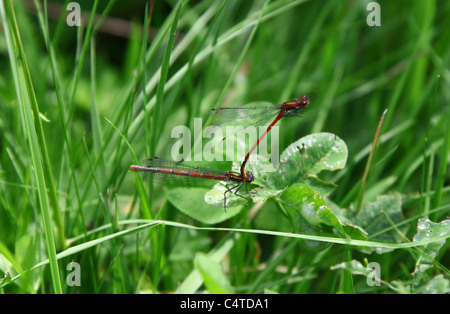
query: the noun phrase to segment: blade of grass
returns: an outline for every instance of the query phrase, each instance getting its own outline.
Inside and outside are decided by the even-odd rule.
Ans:
[[[52,169],[45,139],[45,137],[41,121],[38,117],[35,122],[37,131],[39,135],[38,138],[41,142],[40,143],[41,147],[43,147],[42,152],[42,156],[44,163],[44,169],[46,177],[46,181],[49,191],[49,199],[51,206],[53,209],[53,216],[54,220],[57,230],[57,247],[63,248],[65,241],[64,228],[61,215],[58,203],[57,194],[55,184],[53,180],[53,176]],[[39,117],[36,96],[31,103],[35,116],[38,115]],[[27,69],[26,75],[29,76],[29,80],[31,81],[31,77]]]
[[[256,293],[259,289],[260,286],[275,269],[295,247],[297,247],[297,242],[292,241],[286,248],[282,250],[281,254],[277,255],[272,261],[268,262],[268,264],[260,274],[255,280],[250,288],[248,292],[250,294]]]
[[[141,176],[136,176],[137,185],[138,189],[141,199],[143,210],[144,217],[147,216],[147,217],[151,217],[152,216],[144,189],[143,181]],[[111,121],[106,118],[105,119],[120,135],[125,142],[129,149],[133,162],[136,163],[138,162],[136,156],[136,155],[131,145],[126,138],[116,127]]]
[[[420,192],[423,199],[420,210],[424,217],[428,217],[430,208],[431,200],[430,194],[432,186],[433,170],[434,165],[435,151],[432,149],[429,158],[427,158],[427,152],[433,147],[430,143],[430,130],[431,128],[430,123],[435,106],[436,102],[433,96],[433,103],[430,105],[425,107],[426,112],[425,113],[426,129],[424,139],[424,145],[422,155],[422,172],[421,177]],[[435,87],[438,87],[437,80],[434,83]],[[436,88],[434,94],[436,96]]]
[[[347,189],[346,194],[346,195],[342,201],[340,202],[341,206],[349,206],[352,202],[358,195],[362,187],[362,182],[363,178],[360,178],[352,187],[349,191]],[[398,147],[399,146],[395,146],[395,147],[386,153],[381,159],[377,161],[377,163],[371,166],[371,169],[375,169],[382,166],[384,163],[388,162],[391,157],[393,156],[396,151]],[[392,183],[397,181],[397,177],[389,177],[388,176],[387,181],[393,182]],[[379,180],[382,181],[384,180]]]
[[[216,44],[214,45],[209,45],[200,51],[196,56],[192,64],[196,65],[202,61],[212,53],[236,37],[246,34],[248,28],[253,27],[258,21],[260,12],[256,12],[256,13],[236,25],[220,36]],[[304,0],[297,0],[295,1],[277,1],[268,6],[267,13],[261,18],[261,22],[266,21],[306,1]],[[143,111],[140,109],[142,105],[152,108],[155,103],[155,98],[150,99],[147,104],[143,104],[142,93],[137,97],[136,104],[136,109],[139,110],[130,128],[132,137],[131,140],[133,140],[136,131],[143,119]],[[190,63],[185,63],[167,82],[166,87],[164,92],[166,92],[176,85],[187,72]],[[147,92],[151,91],[158,81],[159,79],[159,72],[150,80],[146,87]]]
[[[4,242],[0,242],[0,254],[2,254],[2,257],[6,259],[11,265],[14,269],[21,277],[25,275],[21,265],[17,262],[13,255],[9,250],[3,243]],[[36,293],[36,291],[28,279],[26,282],[28,289],[34,293]]]
[[[207,255],[215,261],[215,262],[219,262],[223,260],[229,252],[233,246],[235,242],[235,237],[233,234],[229,234],[221,240]],[[177,294],[191,294],[196,292],[200,287],[202,283],[202,278],[200,273],[198,270],[194,269],[185,279],[179,286],[176,291]]]
[[[320,15],[314,18],[314,25],[312,26],[307,38],[303,39],[303,46],[300,55],[299,55],[295,64],[290,72],[290,77],[286,79],[286,84],[284,88],[281,92],[279,102],[282,102],[292,97],[292,92],[298,92],[294,90],[296,89],[301,76],[304,75],[302,69],[307,61],[312,49],[316,43],[321,38],[319,33],[329,13],[333,11],[333,5],[327,5],[320,11]],[[335,85],[334,82],[341,80],[339,79],[332,81],[331,85]]]
[[[163,121],[161,121],[161,109],[163,104],[163,100],[165,85],[167,79],[171,55],[174,45],[177,26],[183,2],[178,5],[177,11],[174,17],[172,24],[168,42],[161,67],[160,78],[156,93],[156,102],[153,113],[152,126],[150,137],[150,148],[149,146],[150,156],[153,156],[155,153],[160,130],[162,130]],[[162,241],[163,241],[164,227],[159,230],[163,232],[160,234],[152,231],[150,235],[154,244],[152,247],[155,260],[153,271],[153,292],[156,293],[158,288],[159,276],[161,268],[161,257],[163,248]],[[154,217],[150,207],[149,213],[149,217]],[[150,200],[152,197],[153,189],[150,187]],[[143,191],[140,195],[145,197]],[[143,181],[140,177],[139,184]],[[140,185],[139,188],[141,190]]]
[[[383,122],[385,116],[387,112],[387,108],[383,113],[380,120],[373,140],[372,145],[372,149],[369,155],[368,159],[363,176],[362,180],[361,187],[357,201],[357,212],[360,212],[362,209],[365,191],[366,190],[367,182],[370,171],[372,165],[373,159],[378,141],[378,139]]]
[[[148,34],[150,30],[152,12],[153,10],[154,1],[152,0],[149,7],[148,1],[145,8],[144,24],[143,31],[142,49],[141,53],[142,57],[142,64],[143,82],[144,86],[143,91],[144,103],[148,102],[147,101],[147,94],[145,88],[145,83],[147,80],[146,62],[145,53],[147,50],[147,44]],[[144,123],[145,139],[145,143],[150,143],[151,139],[150,127],[151,115],[147,110],[145,105],[144,107],[144,114],[145,118]],[[151,157],[151,147],[147,144],[145,148],[146,156]],[[149,196],[153,195],[153,186],[151,183],[149,186]],[[148,200],[149,208],[152,209],[153,207],[152,196]],[[134,113],[131,111],[130,116]]]
[[[142,49],[141,53],[143,62],[142,63],[143,82],[145,83],[147,81],[147,77],[145,69],[146,68],[146,64],[145,51],[147,51],[147,44],[148,34],[150,31],[151,19],[153,10],[154,0],[150,1],[150,8],[147,1],[145,12],[143,31]],[[145,142],[148,143],[150,142],[150,132],[149,128],[150,124],[150,114],[144,105],[145,125]],[[144,103],[147,103],[147,99],[148,97],[145,88],[143,88],[143,95]],[[150,156],[151,151],[149,146],[146,146],[146,156]]]
[[[213,259],[218,262],[227,254],[233,245],[233,240],[228,237],[235,237],[234,232],[241,233],[249,233],[279,237],[308,240],[326,242],[357,247],[363,247],[397,249],[407,249],[424,246],[431,243],[449,238],[450,234],[438,235],[434,236],[427,239],[413,242],[395,243],[388,243],[364,240],[350,239],[334,237],[294,233],[269,230],[207,227],[199,227],[192,225],[180,223],[172,221],[158,220],[134,219],[120,221],[120,225],[134,224],[142,224],[131,228],[77,245],[71,247],[57,254],[57,259],[62,259],[111,240],[118,237],[122,237],[150,230],[155,227],[162,224],[173,227],[203,231],[230,232],[218,246],[217,249],[210,252],[210,257],[215,256]],[[199,275],[193,271],[178,288],[177,293],[192,293],[196,291],[195,285],[198,288],[201,282],[193,283],[194,279]],[[34,270],[48,264],[50,260],[46,259],[38,263],[27,271]],[[107,229],[111,228],[110,223],[89,232],[91,234]],[[16,280],[21,277],[18,275],[11,280]]]
[[[136,76],[133,76],[133,81],[125,87],[124,98],[120,101],[119,110],[115,110],[116,114],[114,120],[122,121],[124,116],[128,116],[130,105],[135,103],[136,92],[138,84],[142,78],[145,68],[153,58],[170,28],[170,23],[166,22],[156,36],[151,45],[146,55],[144,67],[137,67],[139,70]],[[115,146],[114,151],[116,151],[118,156],[122,155],[126,152],[124,151],[117,150],[117,146],[120,145],[113,136],[115,135],[114,131],[108,128],[104,130],[105,137],[104,144],[101,149],[101,153],[97,158],[94,164],[94,168],[95,170],[100,161],[100,156],[105,153],[105,152],[109,146]],[[81,204],[85,201],[89,193],[92,176],[87,176],[85,183],[86,187],[81,197]],[[144,217],[151,218],[149,203],[145,198],[141,198],[144,202],[143,204],[142,202]],[[143,186],[142,179],[138,178],[138,184],[140,193],[142,193]],[[113,180],[115,173],[109,173],[109,182]],[[136,157],[133,150],[132,153],[133,161],[136,162]],[[122,138],[125,139],[125,136],[119,132]],[[133,138],[137,133],[132,133]],[[114,129],[118,129],[113,125]],[[147,139],[146,143],[150,142]],[[112,123],[107,119],[111,125]],[[144,114],[141,111],[140,114]],[[127,131],[129,128],[127,125]],[[128,142],[128,146],[131,147]]]
[[[215,33],[212,40],[213,47],[217,42],[220,30],[223,23],[224,17],[222,13],[228,2],[228,1],[223,1],[219,8],[210,7],[209,11],[214,9],[214,16],[211,23],[202,39],[198,42],[196,47],[193,50],[189,59],[187,71],[187,80],[186,95],[187,93],[186,101],[189,109],[189,115],[186,120],[189,124],[189,129],[193,128],[193,118],[200,116],[200,109],[201,101],[204,96],[206,82],[209,82],[210,75],[213,70],[214,66],[213,58],[214,54],[212,52],[207,63],[209,66],[206,68],[203,80],[199,85],[198,81],[194,78],[193,63],[195,58],[204,44],[211,35],[214,29]],[[198,96],[194,99],[194,94],[195,87],[199,87],[199,93],[195,94]],[[198,102],[197,106],[193,105]]]
[[[1,12],[7,43],[15,84],[17,97],[21,107],[23,126],[27,135],[32,164],[38,190],[38,198],[40,206],[44,233],[46,241],[46,247],[50,262],[50,269],[54,293],[62,294],[62,287],[56,255],[56,249],[48,197],[45,176],[45,169],[46,165],[41,154],[45,155],[46,148],[42,130],[42,126],[39,121],[38,106],[25,55],[13,6],[11,1],[5,4],[2,0],[0,4]],[[53,180],[50,176],[47,180]]]
[[[263,5],[261,9],[257,19],[256,18],[255,24],[242,50],[230,75],[222,90],[220,95],[217,100],[215,107],[219,107],[222,103],[230,87],[232,82],[233,82],[238,71],[240,69],[249,49],[263,16],[267,5],[270,0],[266,0]],[[211,117],[208,118],[211,119]]]
[[[67,125],[69,124],[74,108],[74,104],[73,100],[77,89],[80,75],[83,67],[84,59],[88,46],[91,40],[91,35],[95,14],[99,0],[95,0],[92,7],[90,19],[86,28],[86,32],[77,61],[77,66],[73,75],[73,79],[69,94],[68,105],[68,112],[65,123]]]
[[[153,247],[154,252],[156,255],[156,265],[158,265],[157,270],[155,269],[154,285],[155,285],[154,291],[156,292],[157,288],[157,284],[159,279],[160,263],[160,256],[162,248],[161,238],[158,242],[158,233],[152,231],[151,235],[153,244],[154,243],[156,244]],[[143,180],[141,176],[136,176],[137,188],[140,196],[142,208],[143,208],[143,213],[144,217],[153,217],[149,205],[147,197],[144,189]],[[136,155],[131,145],[126,138],[115,126],[112,122],[105,118],[105,119],[120,135],[128,147],[134,163],[137,163]],[[158,272],[158,274],[155,273]]]
[[[40,21],[44,39],[49,55],[49,61],[52,73],[52,77],[54,83],[58,106],[60,119],[64,137],[64,144],[62,148],[62,156],[66,153],[68,154],[62,158],[64,162],[65,157],[69,160],[70,172],[69,177],[73,180],[76,197],[78,201],[78,212],[83,226],[86,226],[81,206],[82,206],[82,202],[80,198],[79,187],[75,173],[75,168],[73,158],[73,151],[71,143],[69,140],[68,130],[68,126],[65,122],[66,120],[65,103],[63,99],[63,89],[59,77],[59,70],[51,41],[49,35],[50,34],[49,30],[47,10],[47,4],[45,0],[44,5],[44,12],[43,14],[38,2],[35,2]],[[63,163],[62,161],[60,174],[61,178],[64,176],[64,171],[62,171]]]
[[[442,195],[445,184],[446,174],[447,176],[448,165],[450,150],[450,108],[448,105],[446,111],[447,116],[447,120],[445,133],[444,138],[444,144],[441,149],[439,161],[438,171],[436,180],[435,191],[435,195],[433,205],[435,207],[439,207],[442,201]],[[436,89],[438,85],[439,76],[436,85]]]
[[[95,97],[96,93],[96,64],[95,45],[95,41],[92,37],[90,48],[91,48],[90,52],[91,84],[91,106],[90,115],[92,128],[93,138],[94,155],[98,157],[100,161],[99,166],[99,173],[98,177],[104,178],[104,183],[107,177],[106,172],[106,166],[104,158],[104,154],[101,153],[101,147],[103,147],[102,131],[100,125],[99,116]],[[105,190],[105,184],[101,184],[101,191]]]
[[[322,103],[321,109],[318,113],[318,116],[311,130],[312,133],[316,133],[324,130],[324,126],[327,118],[331,111],[331,108],[333,104],[333,100],[335,97],[336,92],[341,82],[342,75],[344,72],[344,68],[338,64],[335,69],[334,73],[333,78],[329,84],[329,87]]]
[[[108,204],[107,204],[101,189],[100,184],[97,179],[99,177],[95,174],[91,160],[89,156],[89,150],[87,146],[85,137],[83,137],[83,142],[85,150],[86,156],[91,172],[91,174],[93,178],[97,192],[98,195],[100,196],[99,199],[103,209],[103,213],[105,217],[105,219],[109,220],[113,229],[110,231],[114,232],[118,230],[114,229],[115,225],[114,223],[114,219],[108,209]]]
[[[156,102],[153,113],[152,126],[150,134],[150,146],[148,150],[151,157],[155,153],[157,142],[159,138],[159,133],[162,128],[163,123],[161,123],[161,110],[163,103],[164,90],[170,64],[171,54],[174,46],[177,26],[182,6],[180,2],[172,24],[168,44],[163,59],[160,75],[161,78],[158,85],[156,93]],[[161,259],[163,248],[164,231],[165,229],[163,224],[158,232],[152,232],[151,236],[155,245],[152,246],[155,257],[155,261],[153,269],[153,292],[156,293],[158,289],[158,285],[161,268]],[[144,25],[150,25],[146,15]],[[149,198],[151,201],[153,190],[150,186],[150,196]],[[143,92],[144,96],[144,100],[146,98],[145,88]],[[144,43],[146,43],[146,37],[144,37]],[[145,77],[145,70],[144,72],[144,79]]]
[[[151,136],[150,149],[150,156],[153,156],[155,153],[160,130],[162,129],[163,121],[160,121],[161,110],[163,102],[164,91],[169,69],[171,55],[174,45],[177,27],[180,14],[181,13],[182,3],[180,3],[172,23],[168,44],[164,55],[162,64],[161,69],[160,79],[157,87],[156,96],[156,101],[153,113]]]
[[[154,231],[153,239],[157,239],[157,245],[155,242],[154,249],[155,259],[154,263],[153,272],[153,286],[154,284],[153,293],[157,293],[158,289],[158,285],[160,276],[161,268],[161,263],[163,252],[164,241],[165,235],[165,224],[160,224],[158,232]]]
[[[424,147],[423,154],[422,174],[421,183],[421,194],[423,198],[423,203],[420,205],[422,206],[421,211],[423,213],[424,217],[428,217],[429,212],[430,208],[430,204],[431,200],[430,195],[432,184],[432,176],[434,164],[434,156],[435,158],[434,150],[431,151],[429,158],[428,159],[426,153],[430,148],[428,144],[428,127],[427,130],[427,135],[425,139],[426,143]],[[427,166],[428,163],[428,168]]]

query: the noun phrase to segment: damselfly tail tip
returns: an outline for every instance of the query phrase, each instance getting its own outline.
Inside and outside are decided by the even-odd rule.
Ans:
[[[135,165],[130,165],[129,168],[130,171],[137,172],[138,171],[138,167],[140,167]]]

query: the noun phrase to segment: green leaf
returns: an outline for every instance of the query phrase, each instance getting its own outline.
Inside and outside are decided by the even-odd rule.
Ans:
[[[304,182],[305,178],[310,175],[319,173],[325,170],[332,171],[342,169],[346,164],[348,153],[347,147],[343,141],[335,135],[330,133],[316,133],[304,137],[288,146],[281,156],[279,165],[276,172],[275,185],[282,188],[297,182]]]
[[[216,207],[220,207],[228,209],[241,205],[244,205],[250,201],[233,193],[236,190],[226,191],[233,186],[228,187],[221,183],[217,183],[215,186],[204,195],[204,198],[207,203]],[[243,197],[248,197],[244,187],[242,187],[242,191],[237,192],[239,195],[244,194]]]
[[[381,284],[381,281],[389,287],[394,288],[388,283],[383,281],[380,277],[381,268],[378,263],[374,263],[375,265],[370,263],[366,266],[362,264],[358,261],[353,259],[353,260],[345,262],[340,263],[336,265],[330,267],[331,270],[343,269],[353,275],[361,275],[367,278],[366,282],[368,286],[376,286]]]
[[[249,192],[248,194],[244,185],[238,192],[239,196],[235,194],[236,189],[226,193],[226,211],[237,206],[248,204],[252,200],[256,202],[262,201],[273,195],[271,192],[265,189],[257,188],[249,186],[247,187]],[[224,208],[224,197],[225,193],[229,188],[221,183],[217,183],[211,190],[206,193],[204,198],[207,203],[212,205],[218,207]]]
[[[195,258],[195,266],[200,273],[203,278],[204,283],[208,291],[212,294],[226,294],[233,293],[233,289],[229,282],[220,265],[212,259],[207,255],[203,253],[198,253]]]
[[[281,193],[278,198],[281,204],[293,226],[294,232],[306,234],[330,234],[334,230],[342,236],[347,237],[346,233],[342,225],[332,210],[319,194],[306,184],[294,184]],[[305,241],[308,247],[316,249],[324,249],[330,244],[328,243],[313,241]]]
[[[418,241],[427,240],[435,238],[439,238],[434,242],[428,244],[422,248],[421,247],[422,254],[419,258],[416,263],[415,269],[413,274],[416,275],[423,273],[428,269],[433,266],[434,259],[437,255],[444,244],[446,240],[441,238],[443,236],[450,236],[450,220],[445,220],[439,223],[435,223],[431,221],[427,218],[418,219],[417,232],[413,239],[414,242]]]
[[[448,279],[444,278],[442,274],[436,276],[431,280],[426,283],[418,292],[422,294],[446,294],[450,293],[450,283]]]
[[[431,280],[427,281],[424,285],[414,291],[418,293],[427,294],[442,294],[450,292],[450,282],[441,275],[437,275]],[[356,260],[351,260],[353,261],[340,263],[329,268],[332,270],[343,269],[349,272],[354,275],[361,275],[369,278],[374,275],[374,273],[371,267],[367,267],[362,264]],[[376,279],[385,284],[391,289],[397,292],[402,293],[411,293],[411,286],[402,281],[396,280],[389,283],[383,281],[379,278],[372,277],[372,279]]]
[[[330,267],[331,270],[343,269],[350,272],[352,274],[357,275],[361,275],[366,277],[370,275],[373,271],[370,267],[367,267],[362,264],[358,261],[353,259],[349,262],[343,262]]]
[[[255,177],[255,182],[264,186],[273,191],[280,190],[295,183],[302,183],[315,184],[322,190],[325,195],[332,191],[332,183],[321,182],[314,176],[324,170],[332,171],[342,169],[346,164],[348,153],[347,147],[342,139],[333,134],[324,132],[308,135],[298,140],[287,147],[280,157],[280,163],[275,171],[271,171],[269,167],[259,160],[253,160],[248,163],[248,167]]]
[[[368,235],[372,239],[389,243],[400,243],[404,241],[401,234],[406,232],[408,228],[406,224],[402,224],[404,217],[402,211],[402,199],[400,194],[395,192],[384,195],[378,196],[376,201],[364,204],[360,213],[354,211],[347,214],[347,217],[356,225],[363,229]],[[377,253],[385,253],[391,250],[387,249],[377,249]]]
[[[227,193],[227,203],[229,204],[226,209],[223,206],[223,193],[224,191],[216,189],[210,190],[208,188],[196,187],[172,187],[168,188],[164,188],[165,193],[170,202],[183,213],[205,224],[215,224],[226,220],[236,215],[242,210],[242,206],[232,207],[228,201],[230,199],[234,202],[235,197],[240,199],[242,198],[236,196],[232,193]],[[212,197],[210,193],[216,193],[217,199],[216,203],[218,207],[208,204],[213,201],[206,199],[208,203],[204,202],[206,197]],[[246,201],[243,198],[242,201]]]
[[[231,249],[235,243],[235,236],[231,234],[227,234],[208,254],[208,257],[217,263],[223,260],[229,253]],[[190,294],[194,293],[198,290],[201,285],[203,281],[200,272],[195,268],[183,281],[177,288],[176,293],[181,294]]]
[[[333,183],[327,182],[311,176],[306,178],[304,183],[308,185],[315,190],[318,194],[322,196],[326,196],[333,192],[337,185]]]
[[[32,166],[37,189],[37,197],[42,218],[42,224],[47,252],[50,259],[50,271],[52,278],[52,285],[55,293],[62,294],[62,289],[61,278],[56,257],[56,247],[52,216],[50,204],[54,199],[55,194],[46,142],[41,122],[37,117],[39,116],[39,107],[34,87],[24,49],[16,16],[13,7],[12,2],[6,2],[5,5],[0,5],[0,18],[8,23],[3,24],[5,31],[6,45],[10,58],[15,87],[23,125],[23,133],[28,141],[29,152],[30,156],[29,163]],[[55,215],[59,215],[59,211],[56,203],[53,203]],[[55,217],[59,228],[61,227],[59,217]]]

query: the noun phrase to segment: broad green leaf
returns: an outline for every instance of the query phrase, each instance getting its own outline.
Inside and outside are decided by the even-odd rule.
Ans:
[[[334,230],[343,237],[347,236],[342,225],[328,205],[321,196],[306,184],[294,184],[281,193],[278,198],[281,204],[293,226],[294,232],[306,234],[330,234]],[[322,249],[328,246],[327,243],[312,241],[306,241],[308,247],[316,249]]]
[[[326,196],[333,192],[337,185],[333,183],[327,182],[311,176],[312,177],[306,177],[304,183],[308,185],[313,189],[320,195],[322,196]]]
[[[204,284],[209,292],[212,294],[226,294],[233,293],[233,289],[229,282],[220,265],[212,259],[207,255],[203,253],[198,253],[195,258],[195,266],[200,273],[203,278]]]
[[[273,196],[277,195],[284,187],[281,189],[276,188],[275,185],[276,170],[270,161],[259,155],[255,155],[250,157],[252,157],[247,164],[246,170],[251,171],[255,179],[254,183],[262,187],[266,190]]]
[[[332,171],[342,169],[346,164],[348,153],[347,147],[343,141],[335,135],[330,133],[316,133],[304,137],[288,146],[281,156],[279,165],[276,172],[275,183],[275,187],[282,188],[297,182],[303,182],[307,176],[317,174],[325,170]]]
[[[355,275],[369,276],[373,271],[372,268],[364,266],[363,264],[358,261],[353,259],[349,262],[343,262],[330,267],[331,270],[343,269],[346,270]]]
[[[444,278],[443,274],[435,276],[432,280],[431,280],[426,283],[425,285],[420,288],[418,292],[422,294],[446,294],[450,293],[450,283],[448,279]]]
[[[443,236],[450,236],[450,220],[445,220],[439,223],[435,223],[431,221],[427,218],[418,219],[417,232],[413,239],[414,242],[436,238],[439,238]],[[416,275],[424,272],[428,269],[433,266],[434,260],[442,246],[443,246],[446,240],[444,239],[437,239],[436,241],[429,244],[421,248],[422,254],[417,261],[414,273]]]
[[[344,210],[341,208],[331,200],[325,197],[325,200],[337,218],[341,223],[348,237],[352,239],[365,240],[367,240],[367,234],[364,229],[354,223],[344,215]]]
[[[367,263],[367,266],[365,266],[358,261],[353,259],[353,260],[341,263],[340,263],[329,268],[332,270],[343,269],[354,275],[361,275],[366,277],[366,284],[369,286],[379,286],[382,282],[388,286],[388,287],[393,288],[389,283],[385,282],[380,278],[381,274],[381,268],[380,264],[376,263]]]
[[[396,280],[389,283],[383,281],[379,278],[375,278],[376,274],[371,267],[367,267],[361,264],[358,260],[353,260],[349,262],[344,262],[330,267],[331,270],[343,269],[348,271],[354,275],[361,275],[366,277],[371,280],[375,279],[387,285],[391,289],[397,292],[402,293],[408,293],[408,294],[412,292],[411,285],[402,281]],[[443,277],[443,275],[436,275],[433,279],[428,281],[420,287],[415,289],[415,293],[428,294],[442,294],[450,292],[450,284],[449,280]]]
[[[333,190],[333,184],[321,181],[314,176],[325,170],[332,171],[342,169],[345,165],[347,160],[348,152],[346,145],[340,138],[333,134],[329,133],[316,133],[304,137],[289,145],[280,157],[280,163],[275,171],[270,163],[261,161],[261,159],[251,160],[248,164],[248,168],[256,178],[255,182],[267,188],[275,194],[279,191],[292,184],[297,183],[305,183],[314,186],[321,195],[325,196]]]
[[[235,194],[236,188],[226,193],[226,210],[228,213],[228,209],[234,208],[237,206],[248,204],[250,201],[257,202],[262,201],[273,195],[268,190],[259,188],[252,186],[253,187],[248,186],[248,194],[246,189],[244,185],[237,193],[238,195]],[[206,193],[204,198],[207,203],[216,207],[220,207],[225,209],[224,205],[224,201],[225,193],[229,188],[222,184],[223,183],[218,183],[210,190]],[[229,187],[233,187],[232,185]]]
[[[223,192],[217,191],[217,205],[222,207],[215,207],[205,202],[205,194],[208,194],[210,190],[208,188],[194,187],[173,187],[165,189],[165,193],[170,202],[183,213],[205,224],[216,224],[232,217],[237,214],[242,210],[242,206],[236,207],[236,205],[232,206],[228,205],[226,209],[223,206]],[[227,193],[227,203],[229,198],[232,200],[239,198],[231,193]],[[217,189],[213,189],[214,193]]]
[[[346,235],[344,230],[341,224],[329,206],[319,194],[306,184],[294,184],[281,193],[279,199],[290,216],[293,218],[294,228],[297,232],[301,232],[301,226],[306,223],[319,229],[335,229],[342,235]],[[301,217],[301,221],[297,220]]]
[[[378,196],[376,201],[364,204],[361,212],[351,212],[347,213],[347,217],[356,225],[363,229],[367,233],[369,238],[375,240],[390,243],[399,243],[403,242],[403,237],[399,234],[407,231],[407,224],[402,224],[404,217],[402,211],[402,199],[400,194],[396,193],[388,193],[390,194]],[[390,251],[385,249],[377,249],[377,253],[384,253]]]
[[[342,222],[343,226],[344,229],[346,233],[351,239],[360,240],[367,240],[367,234],[363,229],[358,226],[351,224],[347,222]]]

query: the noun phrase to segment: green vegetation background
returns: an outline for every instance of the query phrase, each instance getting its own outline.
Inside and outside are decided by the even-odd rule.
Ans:
[[[333,208],[355,212],[363,196],[365,205],[393,195],[405,219],[390,226],[405,243],[414,239],[419,217],[439,223],[448,217],[450,122],[449,100],[450,96],[450,1],[380,1],[381,26],[367,26],[367,1],[262,1],[182,1],[155,1],[147,29],[149,3],[142,1],[79,1],[83,14],[83,27],[70,27],[65,23],[67,1],[47,1],[47,9],[36,2],[1,0],[0,65],[0,260],[0,291],[7,293],[102,293],[177,292],[300,293],[368,293],[423,292],[425,284],[438,280],[441,290],[434,285],[430,292],[448,292],[448,243],[426,255],[434,266],[418,279],[412,273],[425,251],[392,244],[390,252],[368,254],[356,241],[311,251],[300,240],[290,237],[291,222],[280,213],[277,199],[260,204],[250,204],[219,224],[206,224],[179,210],[175,203],[181,198],[194,207],[204,207],[203,192],[174,193],[170,188],[150,187],[134,174],[128,172],[128,166],[151,156],[170,158],[172,128],[181,124],[193,128],[194,117],[209,118],[208,110],[222,105],[235,106],[257,101],[280,103],[306,93],[312,101],[304,116],[280,121],[280,150],[309,133],[331,132],[345,141],[349,154],[346,168],[338,172],[324,174],[321,178],[338,185],[328,199]],[[368,287],[365,275],[350,267],[351,260],[380,263],[383,283],[380,287]],[[367,181],[363,180],[369,154],[381,115],[388,108]],[[71,262],[77,262],[82,269],[81,287],[65,284],[72,270],[65,267]],[[268,234],[243,232],[238,230],[271,230]],[[347,270],[329,268],[347,261]],[[210,166],[230,168],[231,164]],[[212,206],[210,211],[224,211]]]

